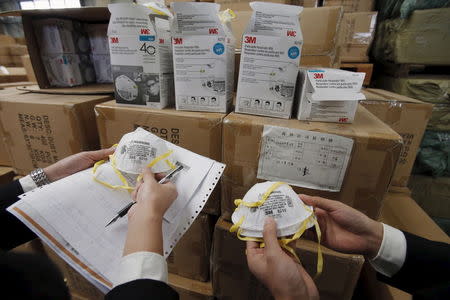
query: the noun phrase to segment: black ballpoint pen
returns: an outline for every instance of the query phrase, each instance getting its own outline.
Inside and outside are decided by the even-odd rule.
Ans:
[[[131,207],[138,202],[132,201],[119,211],[115,217],[109,222],[107,223],[105,227],[106,227],[118,220],[120,218],[126,215]],[[178,166],[174,169],[158,182],[159,184],[163,184],[165,183],[172,178],[180,171],[183,169],[183,165],[179,164],[176,165]]]

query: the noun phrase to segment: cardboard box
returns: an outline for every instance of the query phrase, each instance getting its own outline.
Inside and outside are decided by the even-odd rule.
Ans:
[[[14,64],[12,56],[7,55],[4,55],[0,56],[0,66],[10,67],[14,66]]]
[[[212,244],[212,238],[214,223],[212,215],[200,214],[195,220],[190,227],[179,241],[167,259],[169,272],[175,274],[191,279],[203,282],[209,281],[210,277],[210,256]]]
[[[400,193],[388,193],[385,198],[384,204],[379,221],[399,229],[431,240],[450,243],[450,238],[421,208],[410,196]],[[358,288],[360,299],[377,300],[408,300],[413,299],[411,295],[389,286],[377,280],[374,270],[369,266],[364,266]]]
[[[367,99],[360,102],[363,106],[398,133],[403,139],[404,144],[391,184],[395,186],[405,187],[407,185],[422,138],[432,111],[432,105],[427,103],[391,92],[379,89],[367,89],[363,91]]]
[[[293,5],[298,5],[303,7],[305,8],[309,7],[307,8],[317,7],[318,5],[319,0],[292,0],[291,3]]]
[[[180,276],[169,273],[168,279],[169,285],[177,291],[181,300],[214,300],[213,291],[211,282],[203,282],[197,281]]]
[[[38,39],[34,31],[34,21],[38,19],[47,18],[59,18],[70,19],[75,21],[84,22],[107,23],[110,17],[110,13],[106,7],[84,7],[80,8],[56,9],[47,9],[25,10],[5,12],[1,13],[0,16],[16,16],[21,17],[27,46],[34,71],[38,84],[41,89],[48,89],[55,93],[59,92],[67,94],[98,94],[113,93],[113,88],[112,84],[86,84],[68,89],[66,88],[55,88],[51,87],[41,56],[40,48],[38,43]],[[17,43],[13,40],[13,44]]]
[[[435,9],[415,10],[408,19],[392,19],[381,22],[378,27],[373,49],[373,54],[378,61],[385,62],[392,62],[398,64],[404,64],[449,65],[450,63],[450,43],[446,42],[450,39],[450,32],[448,29],[450,25],[450,8],[439,8]]]
[[[412,175],[409,184],[411,191],[412,198],[417,202],[426,213],[433,217],[437,218],[450,219],[450,177],[437,177],[435,178],[430,176],[416,175]]]
[[[14,180],[15,175],[14,171],[12,168],[8,167],[0,166],[0,184],[3,185],[9,183]]]
[[[359,105],[353,124],[340,124],[277,119],[231,113],[223,120],[223,162],[227,165],[222,180],[222,203],[221,208],[223,217],[229,219],[234,208],[233,199],[241,199],[245,194],[255,183],[263,181],[257,178],[260,161],[271,158],[269,149],[262,149],[262,137],[264,126],[276,126],[287,128],[288,136],[291,129],[298,129],[337,135],[353,139],[353,147],[345,173],[345,167],[340,167],[341,171],[339,178],[341,178],[340,192],[325,191],[323,186],[322,190],[294,187],[296,192],[320,196],[341,201],[359,210],[373,218],[378,217],[381,208],[384,195],[387,192],[391,177],[396,166],[402,146],[401,137],[381,121],[364,108]],[[280,162],[277,167],[272,169],[273,174],[286,174],[290,169],[296,176],[297,180],[305,180],[315,174],[310,170],[301,168],[301,172],[295,171],[300,164],[317,164],[315,159],[302,161],[300,152],[296,152],[296,145],[302,146],[308,134],[302,134],[299,145],[294,141],[298,136],[294,136],[292,145],[287,144],[286,151],[278,157]],[[263,141],[274,146],[267,134]],[[318,148],[319,142],[312,143],[312,132],[309,144]],[[334,174],[336,170],[331,165],[326,169]],[[293,151],[291,158],[284,157]],[[312,167],[321,171],[323,167]],[[288,173],[289,178],[293,177],[292,173]],[[338,161],[345,161],[341,156]],[[260,169],[265,170],[264,164]],[[338,186],[332,190],[339,190]],[[276,137],[275,142],[281,138]],[[320,148],[316,153],[320,154]],[[317,163],[320,166],[320,159]]]
[[[9,156],[9,154],[7,150],[7,147],[4,140],[3,141],[3,136],[1,136],[0,143],[0,165],[3,166],[11,166],[11,160]],[[1,94],[1,89],[0,92]]]
[[[0,69],[0,83],[7,83],[16,82],[27,81],[27,74],[25,69],[20,67],[7,67],[6,69],[6,73],[3,72],[1,68]]]
[[[221,162],[222,152],[222,121],[226,114],[214,113],[190,112],[178,111],[171,109],[158,110],[134,106],[126,106],[110,101],[96,106],[95,110],[97,119],[97,124],[102,147],[109,147],[119,141],[122,136],[140,126],[158,136],[191,151]],[[213,214],[219,214],[219,207],[220,187],[215,189],[214,194],[210,197],[202,212],[207,212]]]
[[[132,3],[118,3],[107,6],[112,14],[108,27],[108,33],[111,62],[111,67],[115,90],[115,98],[118,103],[141,105],[161,109],[173,103],[173,78],[172,55],[169,22],[167,17],[156,14],[150,8]]]
[[[16,91],[6,95],[0,93],[0,117],[1,129],[12,161],[12,165],[16,170],[18,174],[26,174],[35,168],[47,166],[67,156],[86,150],[98,149],[99,145],[98,136],[95,123],[94,105],[109,100],[112,96],[65,96],[45,94],[27,93]]]
[[[342,13],[342,8],[338,7],[320,7],[318,8],[305,8],[300,15],[300,26],[302,31],[304,43],[303,42],[300,65],[304,66],[339,67],[339,58],[338,56],[339,50],[337,34],[341,25]],[[235,11],[236,19],[231,22],[233,33],[237,40],[236,48],[241,48],[242,37],[252,13],[251,11]],[[317,20],[323,20],[318,23]]]
[[[369,62],[368,51],[373,40],[376,26],[377,12],[356,12],[354,13],[344,13],[340,29],[339,36],[341,46],[340,53],[340,58],[341,62]]]
[[[303,39],[298,18],[301,8],[297,6],[257,2],[252,3],[253,13],[243,37],[236,101],[236,112],[290,119],[292,113],[299,63]]]
[[[213,2],[220,4],[220,10],[223,10],[230,9],[234,11],[251,11],[251,8],[249,4],[253,0],[214,0]],[[270,1],[265,1],[267,2],[283,4],[290,4],[293,2],[290,0],[272,0]]]
[[[15,39],[11,36],[2,34],[0,34],[0,45],[4,46],[5,45],[9,45],[16,44],[16,43]]]
[[[9,55],[14,56],[18,56],[27,55],[28,53],[28,51],[26,45],[14,44],[16,45],[10,45],[8,46],[9,50]]]
[[[300,69],[298,78],[299,84],[297,102],[299,106],[298,110],[297,119],[302,120],[341,123],[352,123],[355,115],[358,104],[358,100],[364,99],[364,95],[360,93],[364,79],[366,73],[356,72],[351,72],[335,69],[320,69],[322,68],[306,69]]]
[[[172,35],[173,45],[173,55],[175,79],[175,94],[177,110],[221,112],[225,113],[229,111],[232,100],[234,81],[235,39],[224,20],[219,17],[219,5],[214,3],[188,3],[180,2],[173,4],[174,18]]]
[[[219,299],[273,299],[267,290],[250,272],[247,265],[245,250],[245,242],[239,240],[234,233],[228,232],[232,224],[220,218],[216,225],[214,235],[213,258],[213,283],[214,295]],[[315,280],[321,299],[351,299],[364,259],[361,255],[348,255],[339,253],[322,247],[323,252],[324,264],[323,272],[319,278]],[[303,239],[290,244],[301,259],[302,264],[310,275],[314,276],[316,270],[317,256],[317,243]]]
[[[323,6],[343,6],[344,10],[344,12],[365,12],[372,11],[374,8],[374,0],[323,0]]]

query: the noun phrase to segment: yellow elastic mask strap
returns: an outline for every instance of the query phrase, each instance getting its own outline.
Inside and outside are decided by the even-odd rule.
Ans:
[[[283,182],[276,182],[271,186],[270,186],[266,192],[262,195],[261,199],[255,202],[250,202],[238,201],[239,205],[243,205],[251,208],[254,207],[258,207],[264,204],[273,191],[275,190],[282,185],[287,184]]]
[[[317,268],[317,272],[315,278],[319,277],[323,270],[323,256],[321,248],[321,232],[320,227],[318,223],[317,218],[313,215],[312,214],[312,219],[316,230],[318,241],[318,255]]]
[[[236,232],[242,224],[245,218],[243,215],[238,222],[232,225],[229,231],[232,232]]]
[[[153,167],[155,165],[159,162],[165,159],[173,153],[173,150],[170,150],[165,153],[157,157],[150,162],[147,166],[149,168]],[[166,162],[167,163],[168,159]]]
[[[94,181],[112,189],[123,189],[131,192],[132,190],[133,192],[134,188],[129,186],[128,182],[127,181],[120,172],[115,166],[114,161],[114,156],[112,155],[110,156],[111,164],[111,165],[115,173],[119,176],[120,180],[125,184],[123,185],[112,185],[106,182],[99,179],[95,175],[99,166],[105,163],[105,160],[102,160],[95,163],[92,171],[93,173],[93,177]]]

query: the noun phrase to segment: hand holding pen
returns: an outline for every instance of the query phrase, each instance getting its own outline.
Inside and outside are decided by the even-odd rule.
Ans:
[[[131,202],[118,212],[117,214],[106,226],[110,225],[128,213],[130,217],[135,214],[144,214],[148,217],[162,217],[166,211],[177,197],[177,193],[175,185],[170,180],[174,178],[184,167],[181,165],[177,165],[177,167],[162,178],[158,182],[154,175],[148,167],[144,172],[142,179],[137,185],[135,190],[132,194],[133,202]],[[138,203],[140,205],[133,205]]]

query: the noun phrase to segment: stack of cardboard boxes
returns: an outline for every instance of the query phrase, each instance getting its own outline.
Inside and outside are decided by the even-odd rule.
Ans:
[[[316,184],[315,189],[294,185],[295,192],[321,196],[341,201],[374,218],[401,210],[395,207],[383,208],[383,204],[395,202],[385,197],[391,183],[402,188],[406,186],[419,143],[431,112],[431,106],[410,98],[376,89],[364,90],[366,99],[358,106],[353,124],[313,122],[229,113],[179,111],[173,108],[159,109],[117,104],[111,95],[58,95],[30,93],[12,89],[0,92],[0,129],[6,150],[0,145],[0,164],[12,164],[19,174],[25,174],[37,167],[44,167],[66,156],[84,150],[109,147],[118,142],[123,134],[141,127],[177,145],[227,165],[220,185],[216,187],[202,212],[168,257],[169,283],[179,292],[181,299],[271,299],[269,292],[248,270],[245,253],[245,244],[229,231],[234,199],[242,198],[253,184],[266,180],[267,169],[282,179],[301,180]],[[317,1],[297,1],[308,3],[300,17],[304,41],[300,65],[325,66],[331,67],[339,64],[339,42],[343,33],[348,41],[348,57],[358,57],[366,61],[368,44],[354,35],[359,32],[363,38],[372,35],[374,13],[361,13],[362,17],[349,15],[355,11],[371,11],[373,1],[324,1],[326,7],[315,8]],[[346,255],[324,248],[324,271],[316,282],[322,299],[351,299],[365,260],[361,255]],[[74,299],[102,299],[103,295],[53,252],[37,240],[20,248],[26,251],[45,253],[61,268]],[[317,259],[317,242],[301,238],[292,245],[308,272],[314,275]],[[232,25],[238,45],[250,17],[248,1],[223,2],[222,10],[230,3],[237,5],[236,20]],[[106,23],[108,19],[108,11],[104,8],[69,10],[67,16]],[[40,88],[48,91],[49,85],[38,51],[30,53]],[[317,149],[317,155],[311,162],[320,172],[300,165],[302,154],[307,152],[302,147]],[[324,143],[333,143],[332,138],[352,140],[352,147],[345,153]],[[51,12],[23,12],[24,27],[29,29],[34,18]],[[312,175],[325,172],[336,174],[325,186],[320,186]],[[69,89],[73,93],[89,93],[102,91],[103,86],[95,85]],[[288,138],[297,142],[280,146],[285,150],[271,154],[270,147]],[[346,11],[349,25],[345,34],[340,31],[343,10]],[[27,36],[28,45],[36,44],[35,36]],[[319,134],[329,136],[326,141],[316,141]],[[365,3],[364,7],[354,7],[356,2]],[[327,7],[333,3],[345,7]],[[2,151],[10,155],[4,161]],[[111,87],[105,91],[113,92]]]
[[[14,38],[4,35],[0,35],[0,66],[11,67],[19,67],[23,66],[21,56],[28,54],[27,48],[25,45],[17,44]]]

